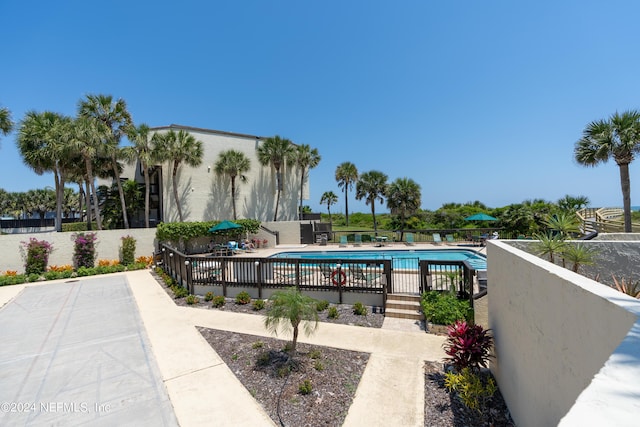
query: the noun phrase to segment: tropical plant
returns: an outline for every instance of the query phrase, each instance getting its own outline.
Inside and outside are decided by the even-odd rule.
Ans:
[[[170,161],[172,164],[172,182],[173,194],[180,222],[184,220],[180,199],[178,193],[177,181],[178,169],[183,163],[193,167],[197,167],[202,163],[203,151],[203,143],[184,130],[180,130],[176,133],[172,128],[168,132],[154,134],[152,141],[156,144],[158,152],[158,157],[160,161]]]
[[[25,208],[31,213],[32,217],[37,214],[41,222],[41,226],[44,222],[46,213],[56,208],[56,196],[54,191],[49,188],[43,189],[28,190],[25,195]]]
[[[362,174],[361,174],[356,184],[356,193],[355,198],[358,200],[364,198],[367,205],[371,205],[371,211],[373,219],[374,232],[377,236],[377,223],[375,213],[375,205],[376,199],[381,203],[385,202],[383,198],[386,194],[388,176],[380,171],[373,170]]]
[[[467,300],[459,300],[453,290],[449,292],[429,291],[424,293],[421,298],[421,306],[426,319],[433,324],[442,325],[448,325],[460,320],[464,320],[471,314],[471,308]]]
[[[572,270],[577,273],[581,265],[593,265],[597,251],[595,248],[583,243],[567,243],[562,250],[562,255],[565,260],[573,263]]]
[[[310,335],[317,329],[318,323],[318,314],[316,308],[317,301],[310,297],[303,294],[294,287],[284,290],[280,290],[273,293],[269,300],[271,302],[267,311],[265,321],[265,327],[272,333],[276,334],[281,326],[284,330],[288,325],[292,328],[293,332],[291,351],[295,355],[300,323],[304,321],[303,326],[306,335]]]
[[[587,196],[576,196],[566,195],[557,201],[557,205],[562,211],[571,212],[575,213],[577,211],[588,206],[590,202]]]
[[[575,212],[561,212],[548,216],[544,221],[544,225],[548,227],[554,234],[558,234],[562,240],[570,238],[574,234],[579,234],[580,232],[579,224]]]
[[[26,250],[25,263],[25,274],[29,275],[31,274],[35,274],[39,275],[45,273],[48,262],[49,256],[53,250],[53,246],[48,242],[43,240],[41,241],[31,237],[28,242],[22,242],[25,250]]]
[[[338,200],[337,194],[336,196],[332,191],[328,191],[323,193],[320,200],[320,204],[326,204],[329,216],[329,221],[331,225],[332,223],[332,219],[331,215],[330,206],[336,204]]]
[[[629,165],[634,159],[636,153],[640,152],[640,111],[631,110],[620,113],[616,112],[607,120],[597,120],[589,123],[583,131],[583,137],[575,143],[574,156],[578,163],[585,166],[595,166],[601,163],[605,163],[612,157],[620,169],[620,180],[623,198],[624,222],[625,232],[632,232],[630,190]]]
[[[353,186],[358,180],[359,175],[356,167],[353,163],[349,162],[342,162],[336,169],[335,174],[335,178],[339,186],[345,194],[345,214],[346,226],[349,226],[348,195],[348,192],[353,189]]]
[[[409,178],[398,178],[388,186],[386,194],[388,208],[400,218],[401,228],[403,231],[406,225],[406,220],[408,216],[413,214],[420,208],[421,202],[421,189],[419,184]]]
[[[471,325],[464,321],[456,321],[454,324],[449,326],[447,340],[443,346],[448,357],[444,360],[453,366],[457,372],[461,372],[464,368],[469,368],[475,372],[479,371],[481,366],[487,368],[487,364],[491,356],[489,353],[493,345],[493,339],[490,334],[490,330],[486,330],[480,325]]]
[[[11,118],[11,113],[9,109],[5,107],[0,107],[0,133],[6,136],[10,133],[12,129],[14,124]]]
[[[153,142],[149,135],[150,129],[147,124],[142,124],[137,127],[131,126],[128,131],[128,138],[132,145],[123,148],[123,157],[130,163],[137,160],[140,164],[143,174],[145,189],[144,201],[145,209],[145,228],[149,228],[150,224],[150,179],[149,170],[152,165],[157,159],[157,151]]]
[[[300,189],[299,212],[299,220],[302,220],[303,207],[302,207],[304,183],[307,181],[309,170],[316,167],[320,163],[321,157],[317,149],[313,148],[306,144],[297,146],[292,156],[293,163],[295,164],[300,173]]]
[[[480,374],[468,368],[464,368],[459,372],[446,372],[444,386],[451,392],[455,391],[462,402],[466,407],[476,410],[482,414],[487,405],[487,401],[494,395],[498,388],[493,378],[489,376],[486,381],[486,384],[483,384]]]
[[[226,175],[230,178],[231,190],[231,195],[233,210],[233,219],[237,220],[236,199],[236,178],[239,178],[242,183],[247,183],[247,178],[245,174],[250,170],[250,161],[242,152],[235,150],[228,150],[220,153],[214,168],[215,171],[218,176],[222,176]]]
[[[277,136],[268,138],[258,147],[257,151],[258,159],[261,165],[265,166],[270,165],[275,169],[277,196],[275,206],[274,217],[273,221],[277,221],[278,209],[281,192],[283,187],[282,180],[282,169],[286,164],[292,160],[295,149],[293,143],[288,139]]]
[[[51,112],[38,113],[34,111],[28,111],[20,124],[17,145],[25,164],[31,168],[39,175],[48,172],[53,172],[55,185],[56,201],[56,231],[62,231],[62,204],[64,197],[65,174],[71,166],[72,155],[70,156],[72,133],[72,122],[70,118],[60,114]]]
[[[86,268],[93,268],[95,263],[95,255],[96,257],[95,249],[97,237],[96,233],[78,233],[71,236],[74,243],[74,250],[73,263],[76,270],[83,267]]]
[[[555,263],[555,254],[561,252],[566,244],[560,235],[554,235],[550,233],[537,233],[532,237],[538,241],[534,245],[537,255],[542,256],[548,255],[550,263]]]
[[[127,109],[126,102],[122,99],[114,100],[111,95],[106,95],[100,94],[98,95],[88,94],[85,99],[79,101],[78,106],[78,116],[100,121],[104,126],[105,131],[103,135],[104,146],[103,148],[106,155],[110,158],[121,204],[124,226],[125,230],[129,228],[126,204],[124,193],[120,181],[120,167],[118,160],[123,157],[119,146],[121,137],[127,134],[133,124],[130,114]]]
[[[640,281],[633,281],[632,279],[628,279],[622,278],[618,280],[615,275],[612,275],[615,287],[619,291],[636,299],[640,299]]]
[[[120,251],[121,256],[120,259],[120,263],[125,266],[133,264],[135,260],[136,242],[135,238],[131,236],[125,236],[121,238],[122,244]]]

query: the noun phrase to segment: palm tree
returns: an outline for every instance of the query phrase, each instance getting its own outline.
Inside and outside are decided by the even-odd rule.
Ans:
[[[594,264],[594,257],[596,256],[597,252],[595,248],[582,243],[577,243],[575,244],[567,244],[562,251],[563,258],[573,263],[572,270],[577,273],[581,265],[590,265]]]
[[[142,124],[137,127],[131,126],[128,133],[128,138],[132,145],[123,149],[123,157],[131,163],[137,160],[140,164],[143,173],[145,188],[144,205],[145,203],[145,228],[149,228],[150,224],[149,215],[150,217],[150,183],[149,168],[157,159],[157,151],[149,135],[150,128],[146,124]]]
[[[575,212],[579,210],[588,206],[590,202],[587,196],[576,196],[566,195],[557,201],[557,204],[560,209],[564,211]]]
[[[629,165],[634,159],[634,155],[640,150],[640,111],[632,110],[623,112],[622,114],[616,113],[607,120],[599,120],[592,122],[584,129],[582,138],[575,144],[574,153],[576,161],[580,164],[586,166],[595,166],[601,163],[605,163],[612,157],[620,169],[620,179],[623,198],[624,220],[625,232],[632,232],[630,190]]]
[[[215,165],[214,169],[217,175],[220,176],[226,175],[230,177],[231,185],[231,194],[233,209],[233,217],[235,221],[237,219],[236,200],[236,178],[238,177],[242,183],[247,182],[246,172],[250,171],[250,161],[242,152],[231,149],[220,153],[218,160]]]
[[[64,197],[64,190],[65,174],[72,164],[70,155],[72,136],[72,119],[63,115],[47,111],[42,113],[38,113],[34,111],[28,111],[21,122],[17,142],[18,148],[25,164],[30,167],[40,176],[45,172],[53,172],[55,184],[56,202],[56,231],[61,232],[62,212],[62,205]]]
[[[386,195],[387,199],[387,205],[390,210],[396,211],[400,221],[402,231],[406,226],[406,221],[407,217],[419,209],[421,204],[421,189],[419,184],[409,178],[398,178],[388,186]],[[401,231],[401,239],[403,234]]]
[[[172,185],[174,198],[178,212],[180,222],[184,221],[180,200],[178,196],[177,177],[178,169],[183,163],[192,167],[197,167],[202,163],[203,151],[203,143],[187,132],[183,130],[176,132],[171,129],[163,134],[155,133],[152,139],[156,145],[158,152],[158,158],[162,161],[168,161],[172,162]]]
[[[11,113],[6,107],[0,107],[0,133],[6,136],[10,133],[13,127],[13,123],[11,119]]]
[[[102,223],[99,204],[94,179],[94,165],[98,160],[103,150],[102,139],[106,131],[105,127],[103,123],[90,118],[83,117],[79,117],[74,121],[72,146],[77,153],[81,156],[85,167],[85,172],[84,177],[87,189],[86,194],[87,200],[93,199],[93,208],[96,219],[98,230],[102,230]],[[87,214],[87,227],[91,231],[91,215]],[[87,211],[90,212],[89,202],[87,204]]]
[[[558,235],[554,235],[550,233],[537,233],[533,235],[534,239],[538,240],[534,247],[536,251],[537,255],[541,256],[548,255],[550,263],[555,263],[555,254],[563,251],[565,245],[565,241]]]
[[[78,114],[83,117],[92,118],[101,122],[106,126],[107,132],[105,132],[105,152],[110,157],[117,187],[123,214],[124,228],[129,229],[125,197],[120,179],[120,167],[118,161],[121,156],[121,152],[119,146],[122,136],[126,135],[132,124],[132,120],[126,106],[126,102],[122,99],[114,101],[112,95],[90,95],[86,95],[86,100],[80,100],[78,104]]]
[[[564,240],[569,238],[576,233],[580,233],[580,230],[576,215],[573,212],[569,213],[561,212],[548,216],[543,222],[550,230],[555,231],[560,235],[560,238]]]
[[[293,143],[289,140],[276,135],[265,140],[263,144],[258,147],[257,153],[260,164],[264,166],[271,165],[275,170],[276,176],[277,196],[273,221],[277,221],[278,208],[282,189],[282,179],[281,168],[291,161],[295,149]]]
[[[294,287],[274,292],[270,298],[271,304],[266,314],[265,323],[265,327],[272,333],[276,334],[281,325],[284,329],[289,323],[293,331],[293,335],[291,353],[295,355],[300,323],[304,320],[304,331],[306,335],[310,335],[317,329],[318,323],[317,301],[309,296],[304,295]]]
[[[358,172],[356,167],[353,163],[349,162],[344,162],[337,166],[335,173],[335,178],[338,183],[339,188],[342,188],[342,190],[345,194],[345,212],[346,226],[350,225],[349,224],[348,207],[348,192],[353,188],[353,184],[357,182],[358,178]]]
[[[330,206],[337,203],[338,202],[338,198],[336,194],[331,191],[328,191],[323,193],[320,200],[320,204],[326,204],[327,206],[329,216],[330,224],[331,226],[332,224],[332,219],[330,210]]]
[[[303,200],[303,194],[304,184],[306,181],[309,170],[316,167],[320,163],[321,157],[316,148],[312,148],[306,144],[302,144],[297,147],[293,155],[293,161],[300,172],[300,190],[299,213],[299,220],[302,220]]]
[[[25,199],[26,206],[32,217],[37,213],[40,220],[41,227],[44,223],[44,220],[47,212],[49,212],[55,208],[56,204],[56,194],[50,187],[43,189],[30,190],[26,192]]]
[[[365,197],[366,204],[371,206],[372,215],[375,235],[377,235],[377,224],[375,214],[375,203],[378,199],[380,203],[384,203],[384,197],[386,193],[388,176],[382,172],[374,170],[361,174],[356,185],[356,199],[359,200]]]

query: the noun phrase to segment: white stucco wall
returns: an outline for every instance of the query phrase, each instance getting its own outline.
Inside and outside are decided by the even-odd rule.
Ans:
[[[496,357],[491,367],[517,426],[521,427],[562,424],[567,426],[590,425],[637,425],[638,403],[640,380],[640,361],[638,325],[640,302],[599,283],[510,246],[507,242],[491,241],[487,244],[489,293],[489,321],[494,333]],[[591,422],[597,412],[611,415],[599,415],[600,422]]]
[[[163,127],[151,129],[157,132],[165,132],[172,128],[176,132],[183,128],[198,140],[202,141],[204,151],[202,164],[195,169],[183,163],[178,170],[178,192],[185,221],[203,221],[233,218],[230,181],[229,177],[218,177],[215,172],[215,165],[222,151],[232,149],[244,153],[250,161],[250,170],[246,173],[247,183],[242,183],[240,179],[236,178],[236,206],[238,218],[249,218],[264,221],[273,220],[277,195],[274,168],[260,165],[257,155],[258,144],[262,144],[266,138],[262,137],[203,129],[172,125],[171,127]],[[283,165],[281,169],[283,183],[278,210],[278,220],[296,220],[300,194],[299,173],[293,166]],[[172,163],[168,162],[163,165],[163,196],[164,222],[178,222],[178,217],[172,185]],[[308,179],[303,192],[303,200],[309,198]],[[125,176],[133,179],[133,169],[128,167]]]
[[[15,270],[20,273],[24,273],[24,261],[21,255],[22,242],[28,242],[31,237],[51,243],[54,249],[49,259],[49,265],[73,265],[73,249],[72,232],[47,232],[45,233],[0,235],[1,254],[0,259],[0,273],[9,270]],[[93,231],[97,234],[96,259],[119,260],[119,250],[121,246],[121,238],[125,236],[133,236],[136,240],[136,257],[153,255],[156,229],[131,229],[129,230],[113,230]]]

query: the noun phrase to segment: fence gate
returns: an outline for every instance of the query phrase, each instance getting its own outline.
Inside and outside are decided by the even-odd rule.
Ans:
[[[313,225],[309,223],[310,224],[305,224],[301,223],[300,226],[300,243],[303,244],[313,244],[314,242],[313,231]]]
[[[391,293],[398,294],[405,294],[420,295],[420,277],[418,265],[419,263],[419,258],[392,258],[392,280]]]

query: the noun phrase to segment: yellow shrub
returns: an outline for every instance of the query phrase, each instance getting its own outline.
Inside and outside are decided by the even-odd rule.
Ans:
[[[17,275],[17,271],[11,270],[7,270],[5,273],[6,276],[15,276]]]

